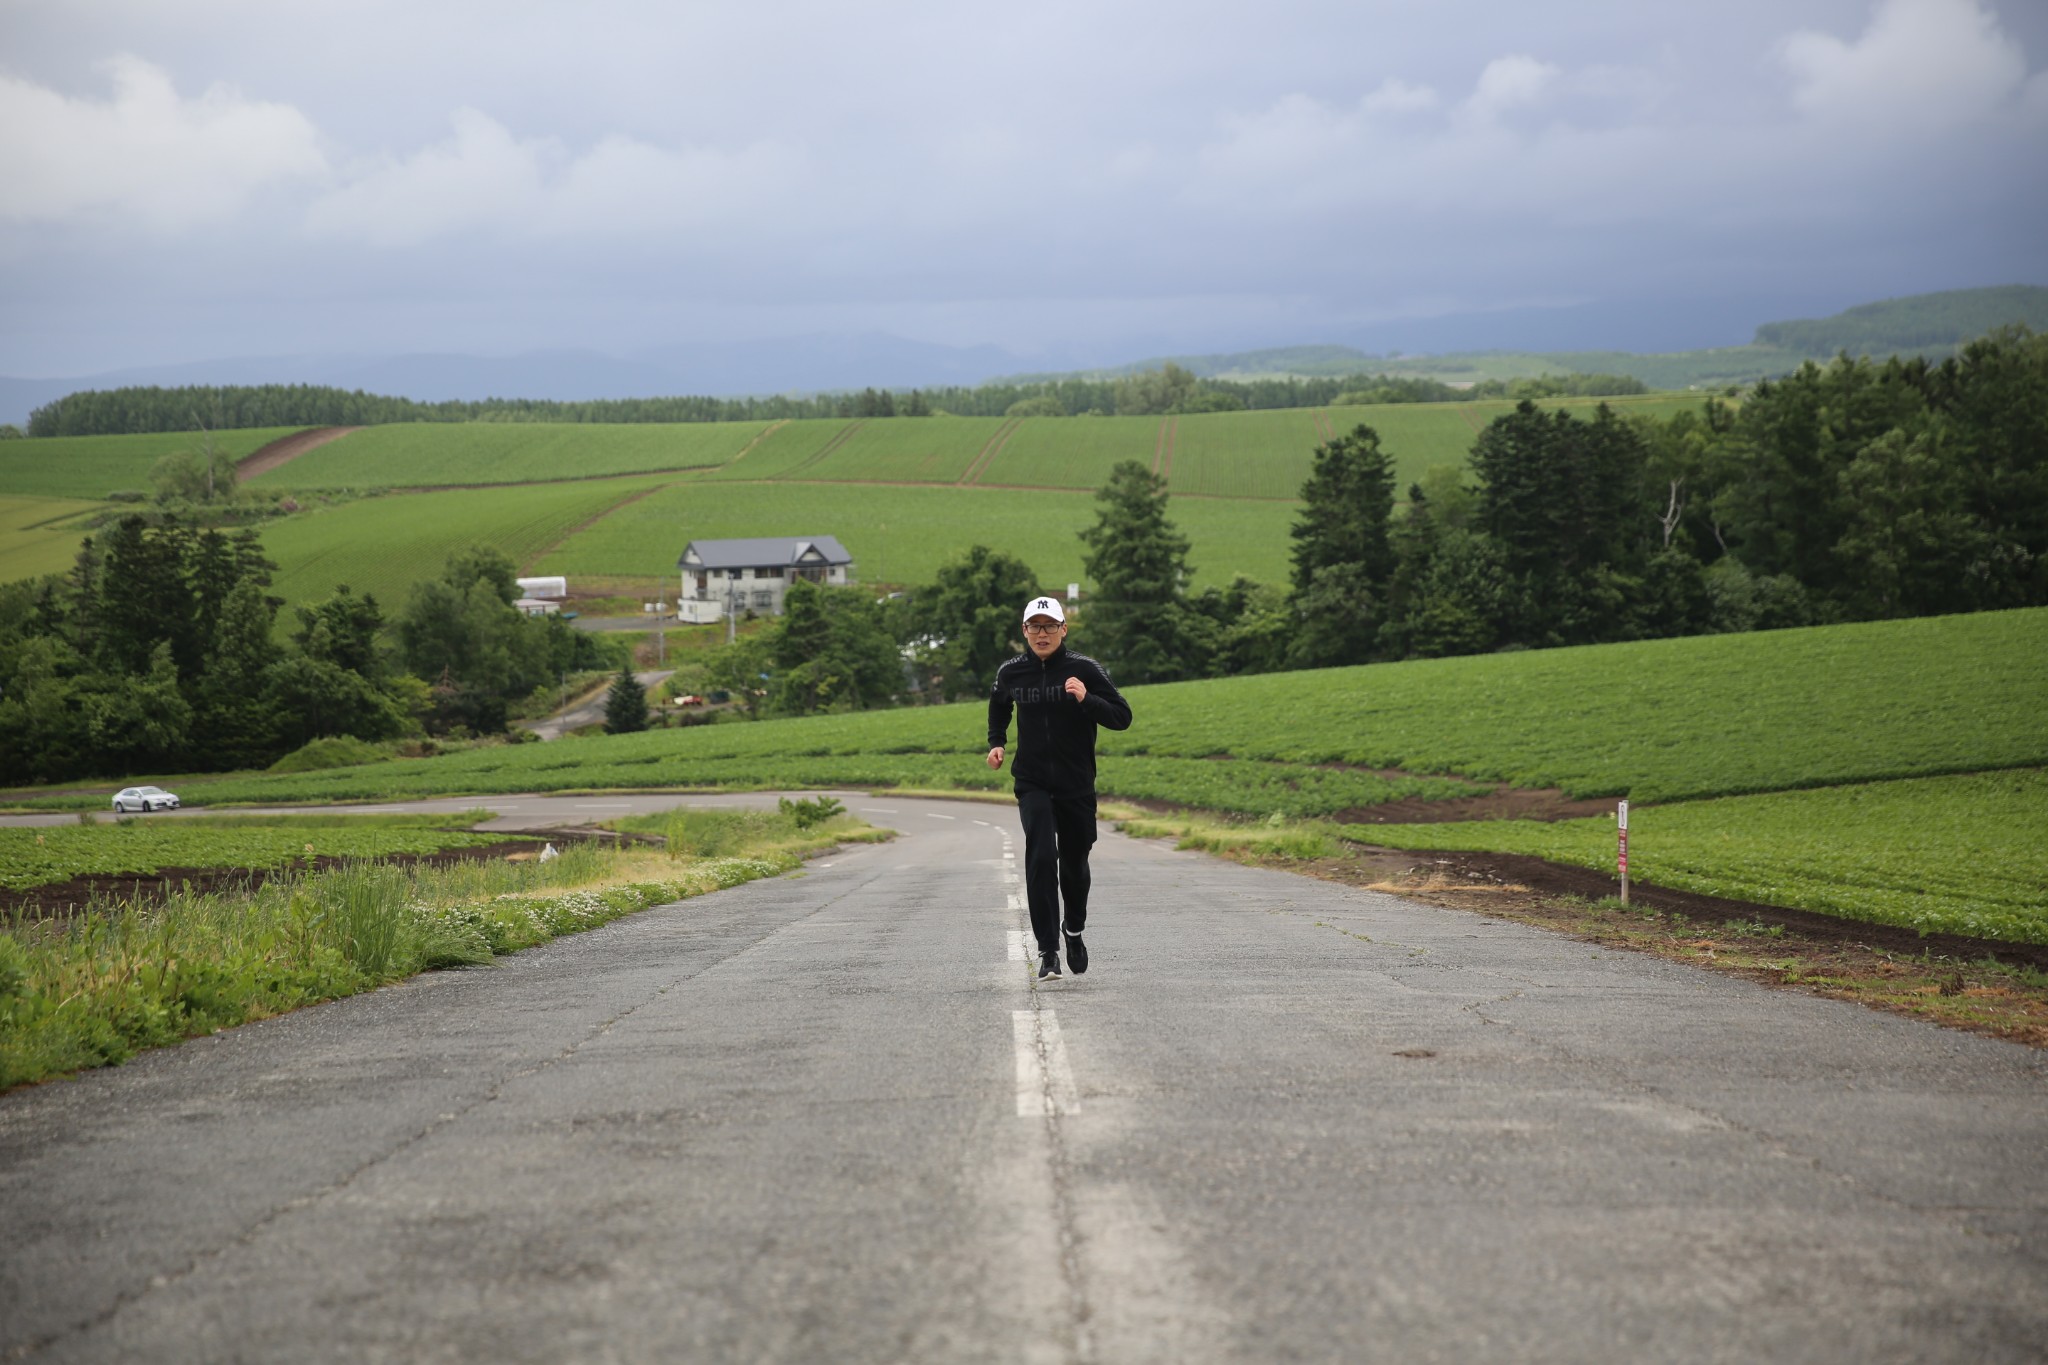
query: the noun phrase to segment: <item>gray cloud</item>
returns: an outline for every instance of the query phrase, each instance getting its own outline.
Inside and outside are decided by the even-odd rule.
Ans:
[[[600,4],[526,12],[497,4],[201,0],[171,9],[139,0],[29,1],[9,7],[0,75],[0,371],[38,374],[307,346],[365,350],[583,345],[625,350],[671,340],[880,328],[952,344],[1216,346],[1339,337],[1387,321],[1570,306],[1668,308],[1739,294],[1786,311],[1925,289],[2048,277],[2040,235],[2048,79],[2028,58],[2044,21],[2016,0],[1732,0],[1719,6],[1290,0],[1254,15],[1235,5],[1051,3],[996,13],[949,4]]]

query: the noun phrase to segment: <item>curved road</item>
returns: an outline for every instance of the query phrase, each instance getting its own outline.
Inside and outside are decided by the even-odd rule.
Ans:
[[[904,837],[823,857],[798,873],[658,909],[476,969],[442,973],[145,1056],[127,1066],[0,1097],[0,1357],[39,1360],[875,1361],[2039,1360],[2048,1324],[2048,1060],[2036,1052],[1489,920],[1106,835],[1098,848],[1091,973],[1037,989],[1022,951],[1014,812],[1002,806],[851,796],[849,805]],[[534,826],[586,797],[487,802]]]

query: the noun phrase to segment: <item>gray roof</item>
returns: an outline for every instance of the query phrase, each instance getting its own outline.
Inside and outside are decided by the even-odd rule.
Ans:
[[[678,568],[714,570],[756,568],[784,568],[804,562],[843,565],[852,563],[852,556],[832,536],[814,536],[692,541],[677,562]]]

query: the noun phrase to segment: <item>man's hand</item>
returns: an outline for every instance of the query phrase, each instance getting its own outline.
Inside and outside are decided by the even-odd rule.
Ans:
[[[1075,701],[1080,702],[1084,700],[1088,694],[1086,686],[1078,677],[1071,676],[1066,679],[1064,686],[1065,690]]]
[[[1003,762],[1005,752],[1003,746],[995,746],[988,751],[987,760],[988,766],[992,769],[1000,769]]]

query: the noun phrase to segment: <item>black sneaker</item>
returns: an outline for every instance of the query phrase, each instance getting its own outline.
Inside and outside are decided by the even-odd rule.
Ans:
[[[1057,979],[1061,977],[1061,971],[1058,953],[1051,951],[1041,953],[1038,980]]]
[[[1072,972],[1077,975],[1083,974],[1087,971],[1089,959],[1087,950],[1080,934],[1074,931],[1065,931],[1068,959]]]

